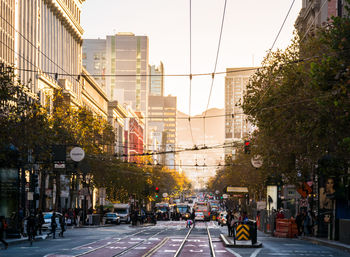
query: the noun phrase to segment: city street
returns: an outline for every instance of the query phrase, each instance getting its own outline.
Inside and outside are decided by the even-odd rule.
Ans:
[[[58,257],[81,256],[86,257],[99,256],[103,257],[116,256],[175,256],[181,246],[183,246],[178,256],[212,256],[211,252],[209,239],[207,231],[209,230],[216,256],[254,257],[259,256],[335,256],[339,257],[348,256],[348,253],[332,248],[313,244],[309,242],[297,239],[275,238],[258,232],[258,241],[263,243],[263,248],[226,248],[220,238],[220,233],[226,233],[226,227],[217,226],[215,222],[197,222],[196,226],[188,236],[187,240],[183,242],[189,231],[185,226],[185,221],[160,221],[156,226],[134,227],[124,224],[116,226],[93,228],[79,228],[69,229],[65,234],[64,238],[49,239],[34,242],[31,248],[27,242],[15,245],[11,245],[7,250],[0,250],[0,256],[33,256]]]

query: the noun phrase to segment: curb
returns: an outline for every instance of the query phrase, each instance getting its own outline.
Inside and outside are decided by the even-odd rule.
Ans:
[[[259,241],[257,241],[257,243],[253,245],[251,243],[249,244],[245,243],[251,241],[238,241],[239,242],[241,242],[241,244],[237,244],[237,243],[237,240],[235,245],[226,235],[222,234],[219,235],[224,243],[225,247],[234,248],[258,248],[262,247],[262,243]]]
[[[300,237],[299,240],[305,240],[310,242],[314,244],[326,246],[339,249],[348,252],[350,252],[350,245],[347,245],[336,242],[338,241],[330,242],[326,241],[317,239],[318,238],[304,237]]]

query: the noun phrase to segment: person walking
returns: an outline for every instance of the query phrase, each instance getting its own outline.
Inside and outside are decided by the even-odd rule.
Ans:
[[[64,237],[63,235],[66,229],[65,230],[66,226],[65,217],[63,216],[59,216],[59,221],[61,229],[60,234],[59,232],[59,237]]]
[[[7,226],[6,221],[4,216],[0,216],[0,240],[4,245],[6,250],[8,248],[8,244],[4,239],[4,235],[5,231],[7,228]]]
[[[48,236],[52,234],[53,234],[53,239],[55,239],[55,234],[57,226],[56,219],[56,214],[54,211],[51,217],[51,231],[46,235]]]
[[[233,213],[229,210],[226,216],[226,221],[228,229],[228,235],[229,237],[232,236],[233,233],[232,232],[231,222],[233,219],[232,214]]]
[[[192,210],[191,217],[190,217],[193,223],[193,229],[195,226],[195,210]]]
[[[41,210],[40,210],[37,215],[38,225],[39,236],[40,235],[42,235],[42,226],[45,222],[43,214]]]
[[[36,219],[33,212],[31,212],[29,217],[27,219],[27,229],[28,239],[30,243],[31,246],[35,238],[36,228]]]
[[[296,222],[298,231],[298,236],[301,236],[303,231],[302,226],[303,228],[303,217],[302,213],[298,212],[298,214],[297,214],[295,222]]]

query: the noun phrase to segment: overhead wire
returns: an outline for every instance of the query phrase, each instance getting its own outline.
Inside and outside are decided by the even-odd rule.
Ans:
[[[213,87],[214,83],[215,74],[217,66],[219,54],[221,43],[222,34],[223,30],[225,16],[226,10],[227,0],[225,0],[224,5],[220,32],[218,44],[216,55],[215,65],[214,66],[214,70],[212,74],[212,80],[207,104],[203,119],[204,133],[204,139],[203,141],[205,146],[206,129],[206,125],[205,120],[209,105]]]
[[[293,6],[294,6],[295,0],[293,0],[293,1],[290,6],[282,24],[279,30],[267,55],[267,59],[269,57],[275,44],[277,41],[281,31],[282,31],[283,28],[288,17]],[[260,98],[258,100],[254,106],[254,107],[249,110],[247,114],[248,115],[256,108],[266,94],[272,86],[272,83],[271,83]]]
[[[192,0],[190,0],[189,3],[189,35],[190,33],[189,38],[189,55],[190,63],[189,67],[190,71],[189,82],[189,114],[188,119],[189,123],[190,133],[192,141],[192,144],[195,145],[194,140],[192,129],[191,120],[191,107],[192,89]]]

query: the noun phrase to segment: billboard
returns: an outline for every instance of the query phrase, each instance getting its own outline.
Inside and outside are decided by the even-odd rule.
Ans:
[[[267,210],[271,210],[273,209],[277,210],[277,193],[277,186],[267,186]]]

